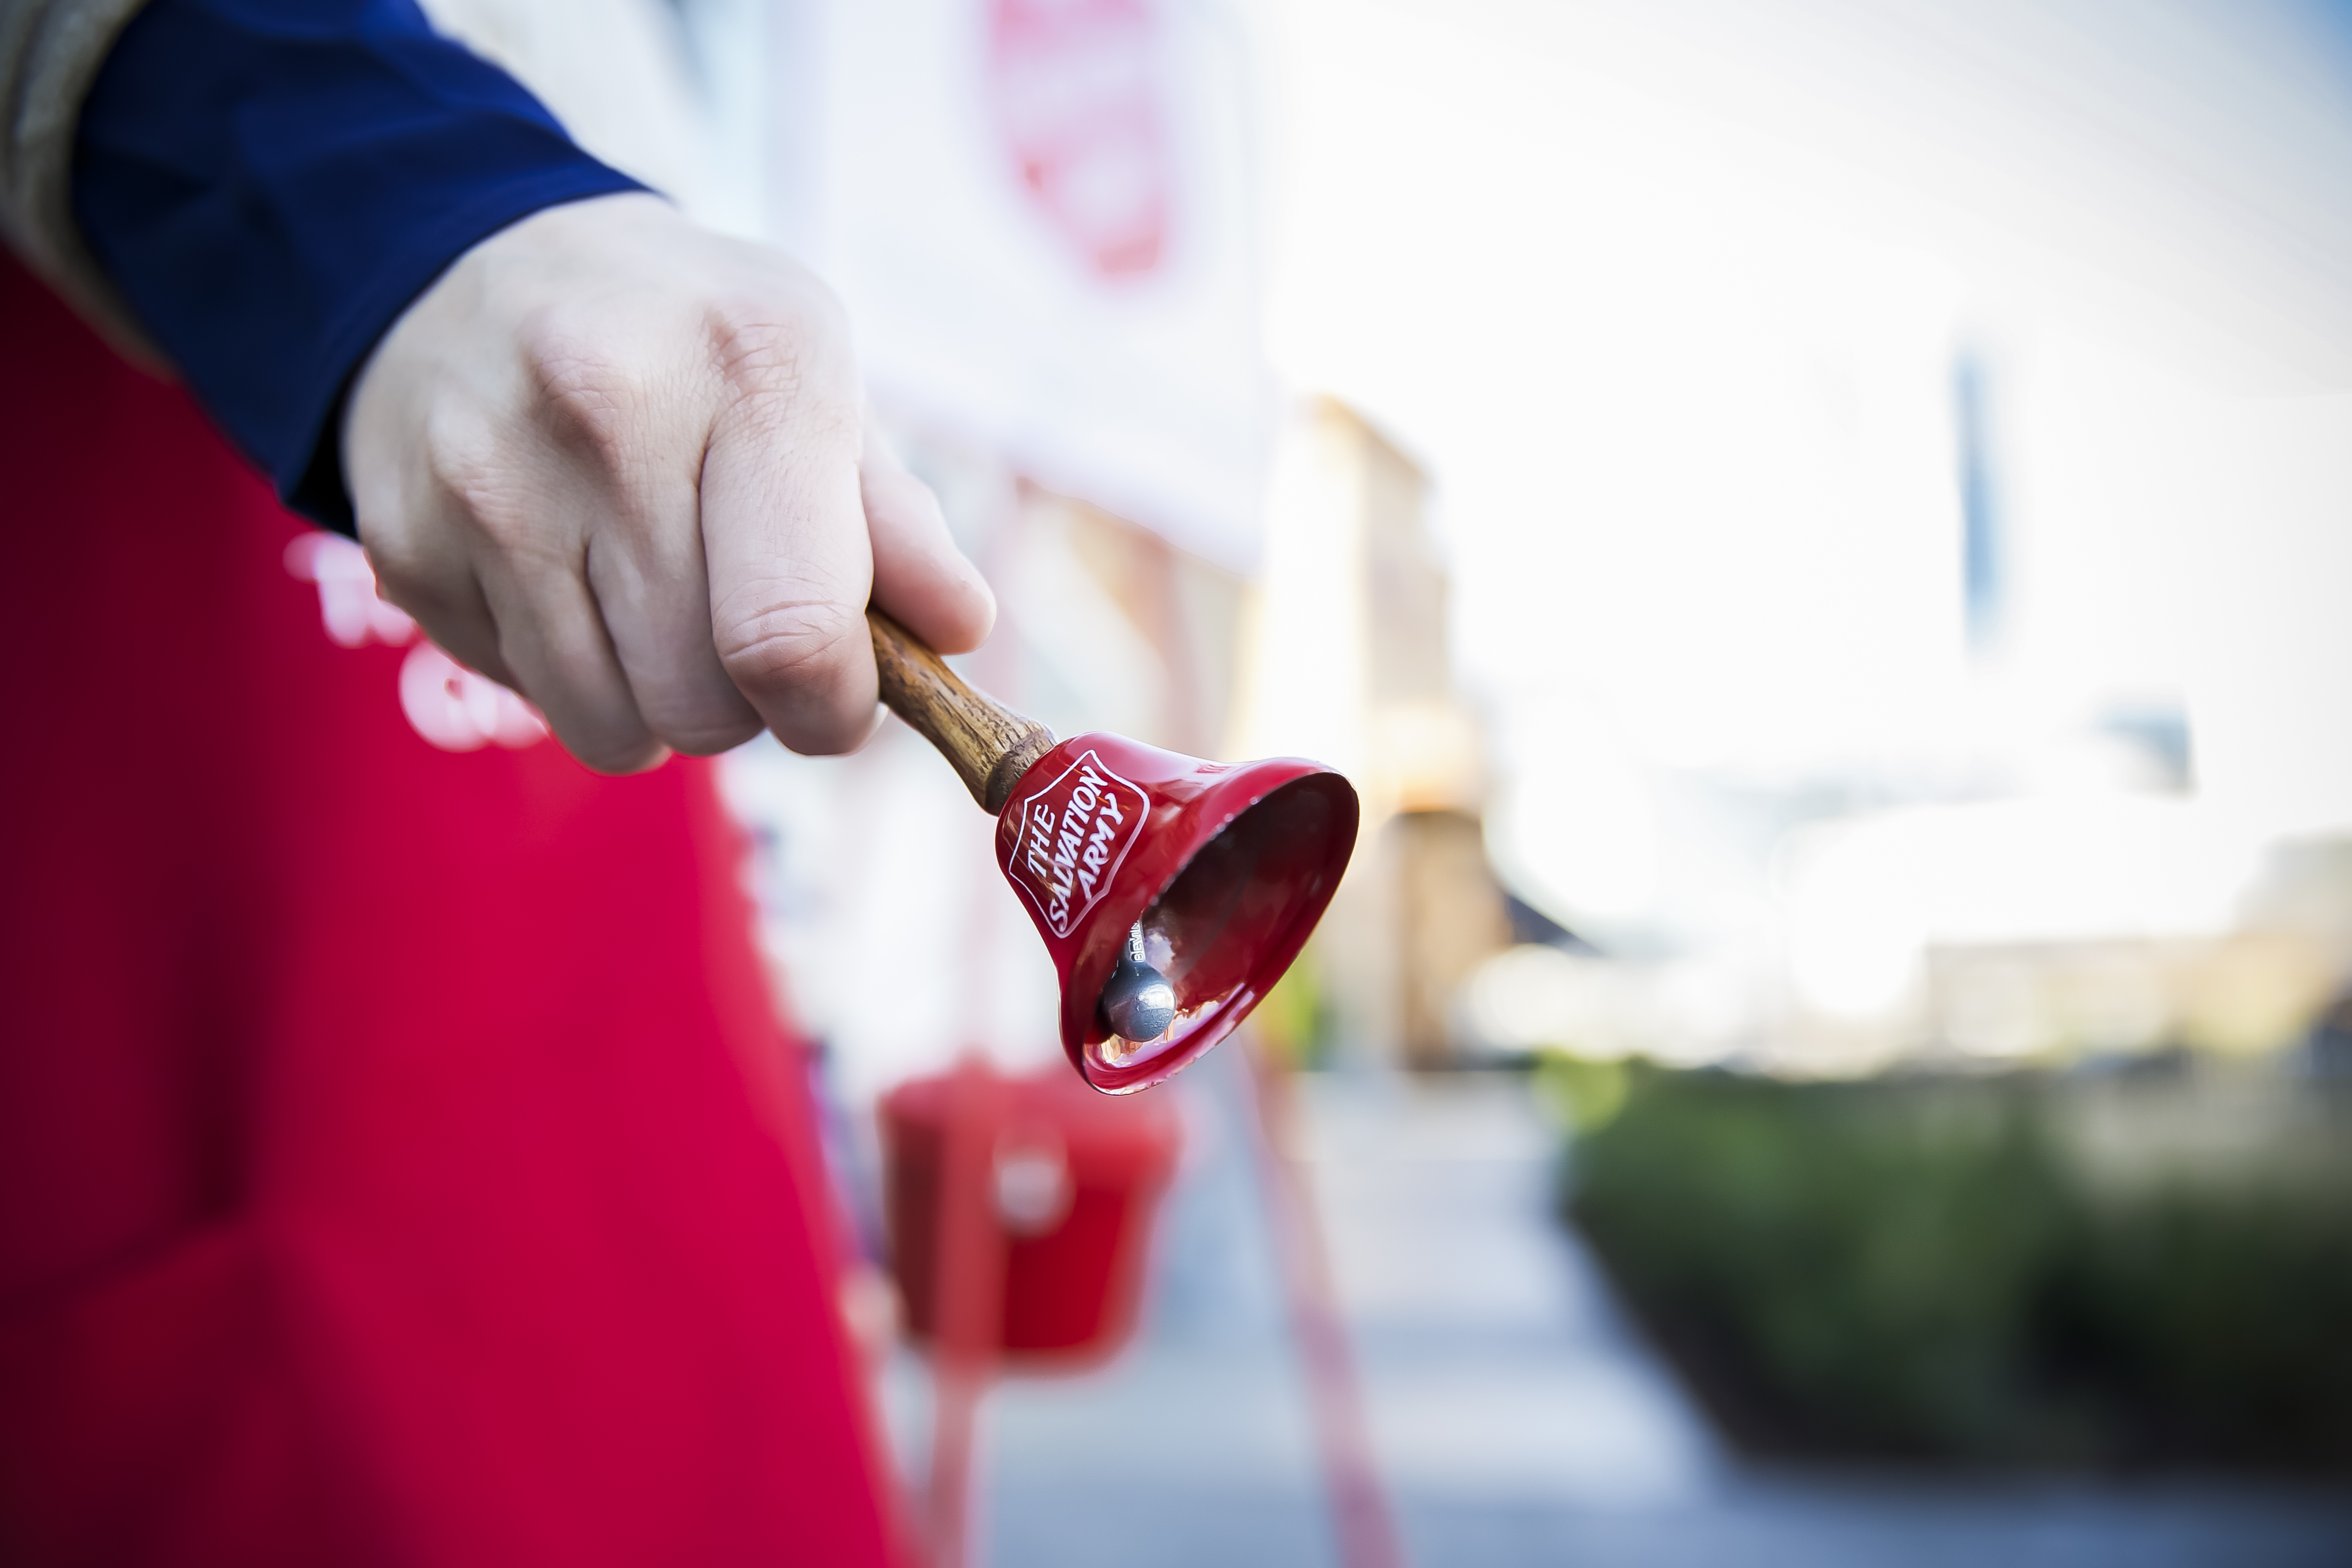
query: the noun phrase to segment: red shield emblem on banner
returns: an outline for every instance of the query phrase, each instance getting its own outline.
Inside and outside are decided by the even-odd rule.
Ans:
[[[1048,221],[1103,278],[1146,276],[1158,268],[1167,246],[1172,186],[1160,96],[1157,24],[1149,0],[992,0],[990,53],[992,96],[1000,126],[1024,190]]]

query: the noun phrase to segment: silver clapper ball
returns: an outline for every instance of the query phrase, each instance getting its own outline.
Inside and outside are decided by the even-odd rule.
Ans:
[[[1101,994],[1098,1005],[1105,1022],[1118,1037],[1139,1044],[1155,1040],[1166,1033],[1175,1018],[1176,998],[1170,982],[1146,961],[1140,921],[1131,928],[1117,964]]]

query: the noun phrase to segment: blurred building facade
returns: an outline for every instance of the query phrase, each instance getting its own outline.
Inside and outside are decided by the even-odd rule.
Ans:
[[[1467,975],[1511,940],[1504,896],[1487,864],[1481,820],[1486,773],[1482,728],[1457,689],[1451,653],[1450,584],[1429,532],[1429,477],[1399,447],[1342,402],[1320,396],[1296,409],[1276,458],[1266,570],[1253,594],[1234,748],[1239,754],[1289,751],[1321,756],[1347,769],[1363,795],[1367,815],[1354,865],[1313,944],[1304,973],[1318,990],[1319,1026],[1341,1052],[1416,1068],[1443,1067],[1457,1058],[1454,999]]]

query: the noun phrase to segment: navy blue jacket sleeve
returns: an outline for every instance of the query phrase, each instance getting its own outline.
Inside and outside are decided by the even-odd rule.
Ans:
[[[338,451],[339,410],[353,373],[405,306],[470,246],[534,211],[562,202],[643,187],[580,151],[549,112],[510,77],[433,31],[413,0],[152,0],[123,32],[85,101],[75,153],[73,199],[92,254],[217,423],[269,476],[292,509],[348,533],[353,526]]]

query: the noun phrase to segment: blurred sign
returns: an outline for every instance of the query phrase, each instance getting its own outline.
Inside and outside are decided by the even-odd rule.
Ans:
[[[991,19],[991,86],[999,122],[1024,184],[1039,208],[1103,278],[1115,279],[1154,273],[1165,257],[1173,180],[1163,122],[1156,19],[1145,0],[993,0]]]
[[[774,37],[777,156],[769,177],[781,239],[824,273],[850,306],[871,391],[894,421],[974,442],[1035,480],[1151,528],[1180,546],[1238,572],[1255,566],[1264,460],[1274,405],[1259,346],[1257,247],[1245,33],[1235,16],[1203,0],[783,0]]]
[[[423,636],[412,617],[379,597],[372,565],[358,542],[315,531],[296,536],[285,548],[282,560],[289,575],[318,586],[323,628],[331,642],[352,649],[375,643],[411,649],[402,664],[397,692],[404,712],[418,737],[439,750],[463,752],[494,743],[516,750],[534,745],[550,732],[542,716],[517,693],[457,663]]]

